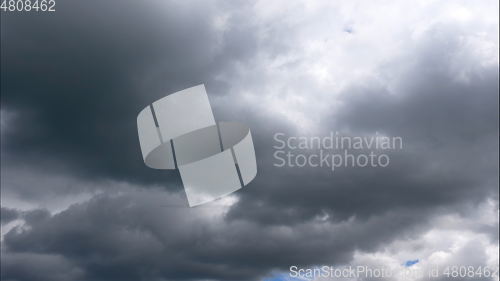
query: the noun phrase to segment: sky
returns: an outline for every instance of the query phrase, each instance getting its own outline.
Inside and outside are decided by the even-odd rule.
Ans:
[[[411,268],[427,271],[452,265],[498,268],[498,221],[499,1],[278,1],[90,1],[59,0],[53,13],[1,12],[1,281],[110,280],[290,280],[289,267],[356,266],[389,267],[399,273]],[[204,83],[216,120],[241,121],[251,129],[258,164],[258,175],[249,185],[227,197],[199,207],[189,208],[178,170],[153,170],[144,165],[137,135],[136,115],[147,105],[171,93]],[[391,164],[384,168],[346,167],[333,171],[324,167],[275,167],[273,134],[292,136],[323,136],[332,132],[362,136],[379,134],[402,137],[405,147],[391,154]],[[453,279],[442,276],[431,280],[498,280],[498,276],[469,279]],[[372,280],[397,281],[400,277],[344,279],[350,281]],[[427,278],[411,275],[407,280],[423,281]],[[340,280],[320,277],[305,280]]]

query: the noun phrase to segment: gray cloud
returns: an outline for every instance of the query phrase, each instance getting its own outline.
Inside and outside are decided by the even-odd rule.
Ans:
[[[57,281],[76,280],[82,276],[82,271],[72,265],[63,257],[56,255],[28,253],[13,253],[15,254],[2,255],[2,272],[1,276],[2,280],[52,280]]]
[[[8,14],[2,17],[2,42],[9,42],[2,45],[2,107],[17,113],[11,121],[11,130],[7,131],[5,148],[9,163],[29,161],[34,162],[39,161],[40,153],[51,155],[44,160],[52,167],[59,165],[67,173],[78,170],[77,176],[90,177],[96,176],[150,182],[163,182],[175,177],[143,167],[137,145],[135,117],[142,107],[169,93],[205,81],[211,93],[225,94],[224,85],[214,80],[221,67],[248,58],[253,50],[252,30],[243,23],[224,33],[218,31],[212,26],[218,11],[213,2],[190,7],[168,2],[154,2],[149,5],[141,5],[132,1],[120,3],[120,13],[114,4],[97,1],[88,3],[72,2],[60,3],[59,12],[52,15],[18,15]],[[30,77],[30,83],[25,83],[25,77]]]
[[[175,203],[178,199],[158,191],[145,191],[111,196],[105,195],[96,197],[87,202],[75,205],[56,215],[46,216],[44,211],[33,212],[27,223],[29,230],[23,231],[21,226],[6,234],[4,243],[7,251],[16,253],[33,252],[37,254],[57,254],[85,273],[84,280],[135,280],[139,279],[158,280],[182,280],[193,279],[240,280],[252,279],[266,274],[269,268],[286,269],[289,264],[305,264],[349,262],[353,248],[368,250],[377,248],[378,243],[391,240],[396,234],[393,229],[412,225],[425,215],[390,212],[383,216],[364,221],[355,220],[348,223],[332,224],[328,222],[308,222],[294,226],[259,226],[254,223],[239,221],[226,222],[219,214],[220,210],[207,207],[188,209],[176,207]],[[407,235],[411,235],[412,231],[406,231]]]
[[[346,264],[356,259],[355,254],[376,252],[396,241],[410,240],[442,227],[434,218],[451,214],[466,215],[487,200],[498,202],[498,53],[491,48],[498,45],[498,23],[491,24],[483,13],[489,7],[480,4],[470,11],[472,19],[464,23],[461,19],[469,14],[443,3],[417,8],[402,17],[397,14],[382,20],[376,3],[359,12],[348,4],[296,4],[290,5],[207,2],[193,4],[166,1],[132,2],[59,2],[57,14],[1,14],[2,187],[2,225],[18,219],[24,221],[5,233],[2,243],[2,280],[255,280],[294,265]],[[235,194],[236,203],[188,210],[177,173],[148,169],[142,162],[136,132],[136,115],[144,106],[168,93],[205,82],[217,120],[239,120],[251,126],[259,166],[258,177],[250,185]],[[273,134],[278,131],[290,135],[327,134],[332,131],[362,134],[380,133],[404,137],[405,150],[391,154],[391,165],[386,168],[345,169],[277,168],[273,166]],[[459,232],[475,231],[498,244],[493,225],[463,224]],[[472,255],[462,260],[466,262],[485,259]],[[396,2],[385,9],[403,9]]]
[[[2,206],[1,213],[1,223],[2,225],[6,223],[10,222],[18,218],[19,217],[19,213],[14,209],[4,208]]]

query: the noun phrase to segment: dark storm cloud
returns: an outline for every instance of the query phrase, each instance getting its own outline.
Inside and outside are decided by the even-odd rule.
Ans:
[[[6,208],[2,207],[1,210],[1,224],[5,224],[17,219],[24,219],[26,222],[31,223],[47,218],[50,214],[47,210],[41,209],[32,210],[28,211],[22,211],[15,209]]]
[[[218,11],[213,3],[204,2],[194,6],[176,2],[161,1],[148,3],[125,1],[118,3],[95,1],[85,3],[78,1],[65,1],[58,4],[58,12],[51,14],[2,14],[2,42],[1,73],[2,109],[15,112],[3,148],[8,154],[5,159],[11,164],[29,162],[33,165],[67,168],[65,172],[84,177],[102,177],[146,182],[165,181],[171,173],[154,171],[143,166],[136,134],[136,117],[138,112],[153,101],[171,92],[205,82],[210,92],[215,95],[225,94],[225,84],[214,79],[222,66],[249,58],[255,47],[250,19],[221,33],[215,30],[213,23]],[[239,15],[239,21],[250,15]]]
[[[57,281],[78,280],[82,275],[82,271],[72,265],[62,256],[46,254],[24,253],[18,253],[6,255],[2,254],[2,271],[1,276],[2,280],[28,280],[51,281]]]
[[[11,231],[5,237],[5,249],[15,253],[31,252],[35,255],[49,254],[64,257],[66,262],[84,273],[83,280],[179,280],[202,279],[227,280],[254,280],[264,275],[271,269],[286,269],[291,264],[311,265],[325,263],[345,263],[350,260],[353,247],[362,250],[375,249],[379,243],[390,240],[396,235],[402,237],[418,230],[410,227],[405,234],[393,230],[410,226],[426,215],[406,212],[390,213],[368,221],[346,223],[335,225],[324,222],[316,225],[308,223],[296,227],[271,226],[264,227],[242,221],[225,222],[221,220],[207,219],[214,210],[201,208],[190,209],[167,207],[178,200],[157,191],[114,196],[99,196],[86,203],[74,205],[61,213],[29,222],[30,231]],[[37,263],[36,260],[26,259],[25,264]],[[8,269],[4,276],[14,274]]]
[[[488,197],[498,198],[498,139],[498,70],[496,66],[483,67],[459,63],[458,70],[473,68],[462,81],[458,79],[453,64],[456,60],[469,61],[475,50],[464,47],[460,40],[461,31],[443,26],[438,26],[428,32],[428,36],[412,50],[404,71],[398,71],[398,81],[389,81],[398,85],[392,88],[377,81],[366,80],[348,87],[341,95],[342,107],[322,121],[323,135],[328,135],[330,131],[348,132],[359,135],[380,133],[403,138],[404,147],[402,151],[389,152],[391,163],[388,168],[338,169],[333,173],[327,168],[292,168],[288,169],[272,167],[270,163],[280,163],[272,158],[272,145],[279,145],[272,138],[272,133],[255,146],[262,149],[260,160],[265,159],[269,165],[260,170],[254,186],[242,193],[241,200],[229,213],[229,217],[252,219],[263,223],[286,224],[303,221],[325,213],[333,220],[345,220],[352,216],[363,217],[377,216],[387,211],[398,208],[418,210],[428,208],[451,206],[457,203],[473,202],[477,204]],[[387,67],[381,70],[383,76],[394,76],[394,67]]]
[[[1,223],[2,225],[10,222],[18,218],[19,217],[19,213],[17,210],[13,209],[6,208],[2,207],[1,210]]]
[[[381,76],[395,78],[355,81],[334,98],[343,105],[318,123],[326,131],[346,131],[356,134],[379,132],[403,137],[405,149],[392,155],[390,167],[383,169],[306,169],[272,167],[273,133],[300,134],[289,120],[269,117],[252,104],[235,106],[230,95],[237,88],[259,92],[268,81],[265,72],[249,71],[247,84],[230,85],[217,77],[222,73],[237,73],[238,66],[258,64],[253,60],[262,51],[271,56],[286,54],[293,40],[287,36],[290,26],[257,26],[252,12],[234,4],[197,2],[196,6],[177,2],[86,2],[60,1],[55,15],[2,14],[1,92],[2,110],[8,111],[9,119],[2,131],[2,188],[30,201],[100,190],[105,192],[54,215],[45,210],[23,211],[2,208],[2,223],[19,218],[27,223],[7,232],[2,243],[2,280],[178,280],[201,279],[228,280],[255,280],[276,269],[285,270],[291,265],[343,264],[350,261],[355,251],[375,251],[394,240],[410,238],[434,226],[426,224],[434,215],[465,211],[490,197],[497,201],[498,67],[481,67],[467,46],[461,44],[461,30],[438,26],[423,35],[424,41],[412,47],[408,57],[398,57],[377,69]],[[179,202],[185,202],[184,194],[172,195],[152,189],[153,184],[175,183],[177,192],[182,189],[176,172],[156,171],[143,166],[136,134],[136,115],[143,107],[166,94],[202,82],[206,84],[217,119],[242,120],[252,128],[259,168],[258,176],[249,186],[236,193],[238,200],[225,215],[210,216],[211,208],[179,208]],[[218,31],[212,23],[228,12],[227,27]],[[263,47],[258,44],[259,28],[267,30],[271,37]],[[294,77],[275,82],[294,86],[310,83]],[[303,93],[306,101],[315,97],[312,88]],[[494,237],[489,228],[477,230]],[[354,37],[363,32],[354,26]],[[123,187],[131,182],[137,184],[132,188]],[[463,76],[459,70],[462,66],[467,70]],[[273,93],[286,99],[284,92]]]

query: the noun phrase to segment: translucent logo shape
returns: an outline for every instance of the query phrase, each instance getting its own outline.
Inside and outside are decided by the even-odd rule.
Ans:
[[[169,95],[154,102],[140,112],[137,118],[137,122],[140,145],[144,161],[147,166],[156,169],[179,169],[181,177],[190,207],[207,203],[227,195],[241,188],[251,182],[257,174],[257,168],[254,147],[250,130],[244,124],[233,122],[222,122],[216,123],[212,111],[204,85],[199,85]]]

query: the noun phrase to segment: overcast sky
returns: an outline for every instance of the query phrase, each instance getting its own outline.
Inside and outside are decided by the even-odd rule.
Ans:
[[[1,18],[1,279],[6,281],[113,280],[287,280],[290,265],[305,267],[356,265],[387,266],[403,271],[405,261],[420,260],[414,267],[426,270],[434,266],[463,265],[498,267],[498,156],[499,26],[498,1],[280,1],[90,1],[58,0],[55,13],[2,13]],[[136,128],[136,116],[145,106],[166,95],[204,82],[216,120],[241,121],[250,127],[257,155],[258,175],[249,185],[230,196],[204,206],[189,208],[178,171],[153,170],[143,164]],[[405,148],[393,154],[387,168],[343,168],[333,172],[328,168],[281,168],[273,166],[273,135],[277,132],[292,136],[328,135],[332,130],[352,135],[380,134],[403,137]],[[398,281],[398,277],[372,280]]]

